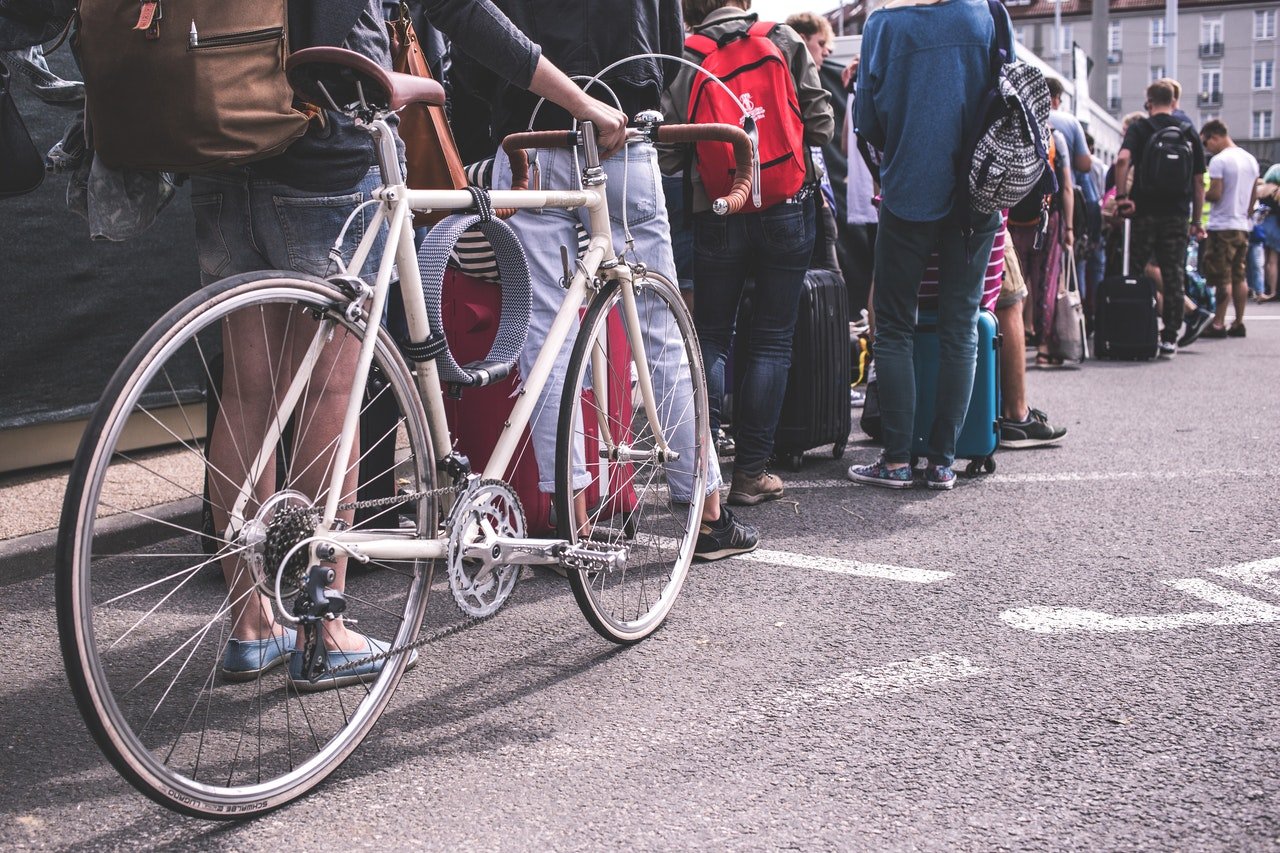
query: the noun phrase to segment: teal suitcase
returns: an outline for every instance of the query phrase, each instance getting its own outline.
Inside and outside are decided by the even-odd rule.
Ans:
[[[963,473],[969,476],[994,472],[996,467],[994,456],[999,444],[1001,407],[999,365],[1002,342],[995,314],[984,309],[979,315],[976,375],[967,415],[957,440],[955,458],[970,460]],[[912,450],[914,457],[927,457],[928,438],[933,424],[939,360],[939,343],[936,326],[936,314],[920,311],[914,338],[914,361],[916,384],[916,403]]]

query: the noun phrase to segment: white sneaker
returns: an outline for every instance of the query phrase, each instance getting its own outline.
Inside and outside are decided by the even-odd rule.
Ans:
[[[1162,340],[1158,346],[1158,356],[1166,358],[1171,358],[1177,355],[1178,347],[1176,343]]]

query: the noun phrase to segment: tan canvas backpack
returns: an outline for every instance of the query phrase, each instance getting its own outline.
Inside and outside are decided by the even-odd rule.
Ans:
[[[110,167],[181,172],[201,172],[278,155],[305,132],[311,114],[297,109],[283,67],[289,51],[287,0],[107,0],[80,0],[77,46],[85,82],[87,130],[98,155]]]

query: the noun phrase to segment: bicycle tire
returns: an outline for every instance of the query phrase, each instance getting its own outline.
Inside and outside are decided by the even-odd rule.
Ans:
[[[109,382],[80,443],[64,502],[57,550],[56,599],[61,651],[77,705],[96,742],[121,775],[145,795],[175,811],[204,818],[233,819],[272,810],[304,794],[333,772],[367,734],[385,708],[408,661],[408,653],[391,656],[377,673],[352,686],[307,694],[294,687],[285,664],[233,682],[220,668],[235,605],[222,572],[251,562],[229,556],[238,545],[219,540],[221,560],[204,556],[208,533],[200,522],[211,502],[201,488],[217,471],[203,438],[206,405],[225,402],[221,384],[199,393],[200,382],[213,383],[209,368],[224,322],[284,317],[286,335],[258,357],[277,359],[270,379],[277,381],[291,341],[311,340],[323,347],[359,346],[367,331],[362,319],[347,319],[348,297],[323,280],[285,271],[239,275],[205,287],[168,312],[139,340]],[[424,617],[431,570],[430,562],[374,563],[351,570],[346,589],[349,616],[360,618],[360,631],[398,645],[414,641]],[[434,461],[428,429],[411,375],[385,330],[379,329],[373,361],[400,413],[383,437],[400,447],[394,471],[405,489],[430,490],[434,485]],[[322,394],[328,386],[338,393],[339,371],[323,372],[322,362],[311,370],[290,428],[299,443],[303,432],[320,423]],[[438,519],[434,499],[419,499],[393,515],[403,535],[434,535]],[[273,463],[260,482],[276,494],[308,478],[299,453],[285,463],[282,483]],[[160,440],[176,449],[148,451],[133,448],[139,424],[161,433]],[[273,419],[281,420],[281,389],[272,384]],[[150,495],[141,507],[124,501],[137,493]],[[235,437],[238,427],[228,422],[225,434]],[[242,439],[251,432],[242,416]],[[341,423],[341,404],[331,416]],[[316,402],[308,419],[307,400]]]
[[[586,472],[593,485],[588,487],[590,542],[628,549],[624,566],[606,571],[569,570],[569,579],[578,605],[593,628],[605,638],[622,645],[638,642],[659,628],[674,605],[689,569],[700,525],[710,451],[709,412],[700,349],[691,318],[676,286],[660,274],[649,272],[635,284],[648,363],[665,363],[671,372],[653,371],[656,407],[669,446],[681,455],[674,463],[621,461],[611,453],[623,444],[641,453],[654,451],[653,435],[634,378],[640,375],[623,327],[621,283],[611,282],[592,299],[583,318],[569,362],[559,415],[556,463],[556,501],[559,536],[578,544],[581,538],[574,512],[573,459],[576,447],[584,447]],[[691,484],[688,504],[671,498],[670,473]],[[597,382],[586,383],[594,364],[601,364],[607,389],[604,404],[596,398]],[[608,443],[600,443],[602,416],[608,428]]]

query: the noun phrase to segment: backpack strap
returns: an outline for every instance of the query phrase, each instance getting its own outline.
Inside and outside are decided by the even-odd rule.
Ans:
[[[685,48],[696,55],[701,59],[704,59],[720,47],[715,40],[703,34],[695,32],[686,37],[684,44]]]
[[[992,54],[993,70],[997,70],[1003,65],[1016,59],[1016,52],[1013,42],[1013,36],[1011,26],[1008,22],[1008,17],[1000,0],[987,0],[988,8],[993,20],[995,35],[992,47]]]

